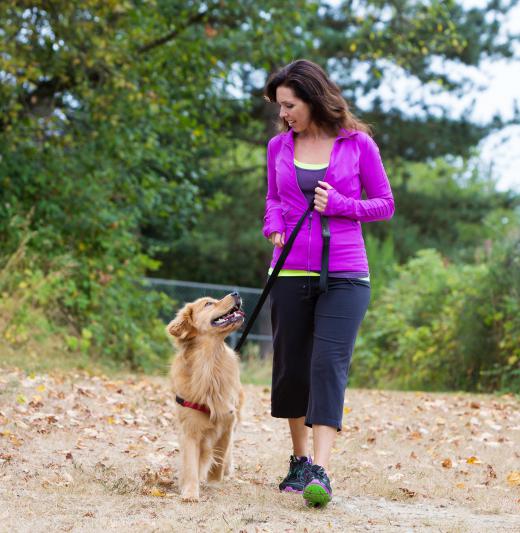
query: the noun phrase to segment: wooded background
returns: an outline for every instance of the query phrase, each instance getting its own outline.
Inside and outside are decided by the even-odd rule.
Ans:
[[[394,192],[397,212],[391,222],[364,225],[374,294],[356,350],[353,383],[365,386],[438,389],[517,390],[520,384],[520,196],[516,191],[498,192],[494,174],[478,164],[476,147],[481,139],[507,125],[500,116],[487,123],[472,122],[470,111],[455,119],[452,109],[398,94],[392,106],[385,105],[379,95],[389,71],[398,71],[439,93],[461,95],[473,88],[459,71],[487,59],[512,57],[516,38],[499,31],[516,1],[491,0],[484,9],[464,8],[462,1],[348,0],[333,6],[314,0],[219,1],[141,0],[18,0],[0,3],[0,347],[4,350],[62,350],[77,358],[98,358],[150,371],[161,367],[171,354],[158,313],[171,305],[162,295],[143,290],[140,280],[146,275],[257,287],[263,285],[272,246],[260,235],[266,186],[265,146],[275,131],[276,105],[265,103],[261,93],[268,74],[296,58],[306,58],[324,65],[358,115],[372,125]],[[368,107],[355,106],[362,96]]]

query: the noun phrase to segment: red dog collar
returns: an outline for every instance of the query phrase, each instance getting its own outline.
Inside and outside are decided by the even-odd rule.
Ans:
[[[203,412],[207,414],[210,414],[210,410],[206,405],[200,404],[195,403],[187,401],[180,397],[181,396],[176,395],[176,402],[180,404],[181,406],[190,408]]]

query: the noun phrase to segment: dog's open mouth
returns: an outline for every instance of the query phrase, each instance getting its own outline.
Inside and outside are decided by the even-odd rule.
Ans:
[[[229,324],[244,320],[244,313],[241,309],[241,301],[238,301],[232,309],[223,315],[215,319],[211,322],[213,326],[217,326],[220,327],[229,325]]]

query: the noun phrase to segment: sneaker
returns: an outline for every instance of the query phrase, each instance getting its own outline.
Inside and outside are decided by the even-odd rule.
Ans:
[[[329,503],[332,498],[332,491],[329,479],[323,467],[316,465],[312,465],[305,471],[305,483],[303,492],[303,496],[306,501],[306,504],[311,507],[324,507]]]
[[[312,463],[311,458],[303,457],[299,458],[291,454],[290,461],[289,470],[287,475],[279,485],[279,491],[303,493],[305,473]]]

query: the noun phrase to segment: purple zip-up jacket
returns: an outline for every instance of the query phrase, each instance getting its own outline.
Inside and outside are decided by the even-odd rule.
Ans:
[[[394,201],[390,185],[383,166],[377,145],[369,135],[363,132],[342,129],[335,140],[324,180],[334,188],[328,191],[328,200],[324,215],[329,217],[330,237],[329,271],[369,272],[368,263],[360,223],[390,219],[394,212]],[[274,232],[284,233],[286,241],[302,215],[308,207],[307,201],[298,184],[294,163],[294,145],[293,130],[274,136],[268,143],[267,154],[268,182],[263,231],[264,236],[268,238]],[[301,228],[284,265],[286,269],[317,271],[321,269],[322,242],[320,213],[314,210]],[[282,249],[274,246],[271,266],[274,267]],[[367,199],[361,199],[364,189]]]

